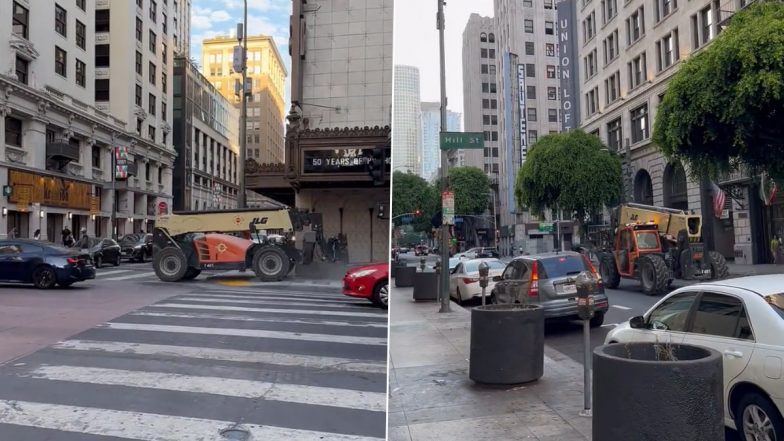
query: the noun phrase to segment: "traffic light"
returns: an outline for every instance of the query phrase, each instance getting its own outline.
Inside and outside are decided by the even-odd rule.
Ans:
[[[380,219],[388,219],[387,209],[387,205],[382,203],[378,203],[380,204],[377,204],[377,217]]]
[[[384,155],[384,150],[381,148],[375,148],[368,164],[368,170],[369,174],[373,180],[375,186],[379,186],[384,185],[385,161]]]

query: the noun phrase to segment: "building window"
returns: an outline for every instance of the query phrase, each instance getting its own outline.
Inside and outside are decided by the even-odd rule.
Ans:
[[[136,51],[135,62],[135,70],[137,74],[142,75],[142,55],[140,52]]]
[[[483,115],[483,125],[490,125],[490,115]]]
[[[547,65],[546,68],[546,75],[548,79],[555,79],[557,75],[556,74],[556,66],[554,65]]]
[[[558,122],[558,109],[555,109],[551,108],[549,109],[548,110],[548,121],[551,122]]]
[[[550,21],[545,21],[545,33],[548,35],[554,35],[554,22]]]
[[[483,99],[482,101],[482,105],[483,109],[489,109],[489,99]]]
[[[65,37],[67,37],[67,13],[65,9],[56,4],[55,5],[55,31]]]
[[[656,21],[658,22],[669,16],[671,12],[677,9],[677,0],[655,0],[655,9]]]
[[[24,84],[28,84],[29,72],[29,62],[17,55],[15,62],[15,69],[17,80]]]
[[[67,52],[60,48],[56,46],[55,49],[55,72],[63,77],[67,77]]]
[[[526,55],[535,55],[535,44],[536,43],[528,41],[530,42],[525,42],[525,51]]]
[[[84,87],[86,86],[86,64],[83,62],[77,59],[76,62],[75,77],[76,75],[76,82],[79,86]]]
[[[164,101],[162,101],[161,104],[161,116],[163,121],[166,122],[167,120],[167,103]]]
[[[495,37],[493,33],[490,33],[488,36],[488,42],[493,43],[495,42]]]
[[[661,71],[669,67],[679,59],[678,29],[674,30],[656,43],[657,55],[657,71]]]
[[[482,64],[481,67],[480,72],[483,74],[487,74],[488,72],[488,65],[486,64]]]
[[[491,59],[495,59],[496,57],[496,53],[495,49],[491,48],[488,50],[489,58]]]
[[[586,17],[583,23],[583,34],[584,42],[591,40],[596,34],[596,26],[595,11],[591,11]]]
[[[528,145],[531,145],[537,142],[538,138],[538,131],[536,130],[529,130],[527,134],[528,141]]]
[[[110,67],[110,47],[106,43],[102,45],[95,45],[95,59],[96,67]]]
[[[627,45],[630,45],[640,39],[645,34],[644,15],[644,7],[642,6],[634,12],[626,21],[627,35]]]
[[[557,100],[557,88],[555,87],[547,87],[547,96],[548,100]]]
[[[648,139],[648,108],[647,104],[640,106],[630,111],[632,132],[631,135],[631,142],[636,143],[646,139]]]
[[[110,32],[110,9],[103,9],[101,10],[95,10],[95,32]]]
[[[143,0],[136,0],[136,4],[138,8],[142,8],[143,10]]]
[[[607,123],[607,138],[608,146],[611,151],[618,152],[621,148],[622,132],[621,117]]]
[[[110,97],[110,79],[95,79],[95,101],[109,101]]]
[[[151,61],[149,64],[149,82],[153,85],[157,84],[156,83],[156,77],[157,75],[156,70],[156,66]]]
[[[526,89],[526,98],[528,99],[535,100],[536,98],[536,87],[534,86],[527,86]]]
[[[487,42],[487,34],[483,32],[483,33],[480,34],[480,42]]]
[[[628,63],[629,83],[629,90],[633,89],[637,87],[647,80],[646,54],[644,52],[633,59],[632,62]]]
[[[594,76],[598,73],[598,56],[597,49],[593,49],[584,59],[584,69],[586,73],[586,81]]]
[[[535,77],[535,64],[529,64],[526,64],[526,77],[530,77],[531,78]]]
[[[586,113],[589,117],[594,114],[598,111],[598,88],[595,88],[586,93]]]
[[[85,0],[76,0],[76,4],[81,10],[85,11],[86,9],[86,7]]]
[[[554,57],[555,55],[555,45],[551,43],[546,43],[545,46],[546,51],[545,52],[546,56],[549,56]]]
[[[620,96],[620,71],[617,71],[605,80],[605,84],[606,98],[605,102],[608,104],[615,102]]]
[[[533,122],[537,122],[537,109],[533,107],[529,107],[528,109],[527,107],[527,117],[526,115],[527,121]]]
[[[523,6],[526,7],[533,7],[533,5],[532,0],[523,0]]]
[[[156,139],[156,130],[154,126],[153,125],[149,125],[148,128],[148,135],[151,140],[155,141]]]
[[[18,119],[9,116],[5,116],[5,144],[17,147],[22,147],[22,121]]]
[[[707,6],[698,13],[691,17],[692,27],[692,43],[693,49],[697,49],[714,38],[713,21],[713,16],[711,6]]]
[[[156,52],[157,42],[157,37],[155,33],[151,30],[149,32],[149,50],[154,53]]]
[[[162,13],[162,30],[163,34],[167,34],[168,32],[168,18],[166,14],[164,13]]]
[[[498,119],[497,115],[491,115],[491,125],[498,125]]]
[[[496,74],[496,66],[494,64],[490,64],[492,65],[489,65],[489,74],[494,75]]]
[[[161,79],[161,83],[162,91],[165,93],[167,93],[167,74],[162,72]]]
[[[608,35],[606,39],[603,41],[604,55],[604,64],[606,65],[613,61],[618,57],[619,53],[619,47],[618,30],[616,29]]]
[[[162,60],[164,64],[167,64],[168,62],[168,56],[167,45],[164,43],[162,43]]]
[[[91,163],[92,163],[92,167],[97,168],[101,168],[102,158],[102,149],[100,146],[94,145],[91,150],[92,155],[91,153],[92,158]]]
[[[153,23],[157,23],[157,5],[155,1],[151,0],[150,3],[149,12],[149,16]]]
[[[497,93],[497,84],[495,83],[490,83],[490,93]]]
[[[547,9],[553,9],[553,0],[544,0],[544,8]]]
[[[483,58],[487,58],[487,49],[485,48],[481,48],[480,51],[480,57]]]
[[[524,22],[524,31],[527,33],[534,33],[534,25],[533,20],[529,19],[525,19]]]
[[[156,114],[156,98],[153,94],[149,94],[148,97],[148,110],[151,115],[155,116]]]
[[[491,99],[491,109],[497,109],[497,100],[495,99]]]
[[[135,90],[135,104],[140,107],[144,106],[143,105],[142,98],[142,86],[137,84],[136,83]]]
[[[489,83],[485,83],[487,82],[483,83],[482,84],[482,92],[485,93],[489,93]]]
[[[137,17],[136,20],[136,29],[135,27],[136,37],[137,41],[142,42],[143,40],[143,23],[141,19]]]
[[[17,2],[13,2],[13,7],[12,32],[16,35],[25,39],[29,39],[29,10],[21,5]]]
[[[142,134],[142,130],[143,120],[137,118],[137,123],[136,132],[140,137]]]
[[[617,4],[617,0],[602,0],[601,4],[602,8],[603,24],[605,24],[611,20],[616,16],[618,11]]]

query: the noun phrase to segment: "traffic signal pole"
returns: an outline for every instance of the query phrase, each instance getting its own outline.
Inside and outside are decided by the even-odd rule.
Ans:
[[[441,258],[439,292],[440,308],[439,313],[443,313],[450,312],[449,281],[449,228],[446,224],[442,222],[441,229]],[[441,132],[446,131],[447,127],[447,103],[445,77],[445,48],[444,35],[445,23],[444,10],[445,0],[438,0],[437,27],[439,31],[440,59],[441,119],[440,128]],[[442,149],[441,152],[441,190],[442,194],[448,191],[448,158],[447,151]]]

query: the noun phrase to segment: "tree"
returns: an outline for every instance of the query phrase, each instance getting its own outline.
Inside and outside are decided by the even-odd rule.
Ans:
[[[716,177],[744,165],[755,171],[766,171],[776,177],[784,177],[784,3],[761,0],[732,16],[730,24],[707,48],[687,60],[669,82],[667,92],[658,108],[652,139],[667,158],[683,161],[693,178]]]
[[[529,149],[527,158],[517,175],[515,190],[518,205],[529,207],[533,214],[540,214],[547,208],[565,210],[575,213],[578,222],[582,223],[586,215],[592,215],[600,211],[606,206],[612,206],[619,202],[622,190],[622,175],[620,158],[609,152],[598,137],[587,134],[581,130],[576,130],[566,133],[545,135]]]
[[[435,188],[422,178],[411,173],[404,173],[397,170],[393,175],[393,180],[392,189],[393,193],[392,208],[392,218],[399,217],[394,222],[395,225],[400,225],[403,220],[399,216],[409,213],[414,213],[419,209],[422,214],[414,220],[413,225],[416,231],[431,231],[431,226],[430,221],[432,216],[436,211],[437,197],[437,193]]]

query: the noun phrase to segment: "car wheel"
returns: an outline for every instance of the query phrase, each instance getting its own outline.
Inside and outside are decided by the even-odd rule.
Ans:
[[[747,441],[784,441],[784,420],[769,399],[762,395],[756,392],[751,392],[742,397],[735,412],[735,423],[742,440]]]
[[[94,262],[96,268],[101,268],[103,264],[102,256],[99,255],[95,257]]]
[[[594,317],[590,319],[590,327],[594,328],[599,327],[604,323],[605,312],[595,312]]]
[[[384,309],[388,309],[389,293],[388,280],[381,280],[374,288],[373,295],[371,300],[375,304],[380,307]]]
[[[32,277],[33,283],[36,288],[43,289],[49,289],[53,287],[57,282],[57,278],[54,269],[48,266],[40,266],[33,271]]]
[[[254,272],[259,279],[265,282],[279,281],[283,280],[288,273],[291,265],[290,259],[283,250],[275,246],[266,246],[257,250],[253,256],[252,265]]]
[[[113,266],[118,267],[116,266],[120,266],[121,262],[121,258],[119,254],[117,254],[115,258],[115,261],[113,262]]]

